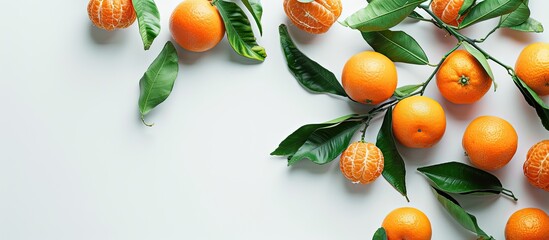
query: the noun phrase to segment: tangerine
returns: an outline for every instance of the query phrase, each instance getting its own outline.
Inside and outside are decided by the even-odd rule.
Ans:
[[[482,116],[475,119],[467,126],[462,139],[462,144],[464,149],[472,164],[481,169],[488,171],[493,171],[501,168],[511,161],[517,149],[518,141],[518,136],[515,130],[511,124],[505,120],[501,118],[493,116]]]
[[[384,55],[380,53],[372,51],[364,51],[353,56],[348,60],[344,66],[342,73],[342,83],[343,87],[350,98],[357,102],[365,104],[378,104],[390,98],[393,94],[397,86],[397,71],[394,63]]]
[[[544,96],[549,95],[549,43],[543,43],[539,42],[537,43],[532,43],[524,48],[517,59],[515,67],[516,75],[522,80],[533,90],[540,96]]]
[[[444,111],[438,102],[430,98],[423,96],[412,96],[402,100],[394,106],[392,126],[395,138],[404,146],[412,148],[428,148],[440,141],[444,134],[446,127],[446,120]]]
[[[341,154],[340,161],[340,170],[346,178],[355,183],[367,184],[376,180],[381,174],[384,168],[384,158],[380,149],[375,145],[371,143],[361,142],[354,142],[348,146],[346,150]]]
[[[449,101],[456,104],[470,104],[475,102],[482,98],[490,88],[492,80],[481,64],[478,61],[475,57],[465,50],[456,50],[447,57],[442,64],[436,75],[437,86],[442,96]]]
[[[549,239],[549,217],[543,210],[535,208],[524,208],[513,213],[509,218],[506,225],[505,230],[505,239],[508,240],[545,240]]]
[[[223,20],[216,7],[212,5],[210,1],[206,0],[183,0],[174,10],[170,18],[170,31],[173,38],[178,44],[178,45],[187,50],[195,52],[203,52],[213,48],[223,39],[225,32],[225,28]]]
[[[117,29],[127,28],[134,23],[136,19],[136,15],[135,11],[133,7],[132,0],[90,0],[87,7],[88,15],[93,24],[97,27],[103,29],[110,31]]]
[[[431,8],[434,14],[439,18],[445,23],[454,26],[458,26],[464,18],[465,14],[463,16],[459,16],[459,12],[465,0],[433,0],[431,4]]]
[[[385,230],[387,234],[387,238],[390,240],[398,240],[402,239],[411,240],[430,240],[432,236],[431,224],[427,216],[421,211],[415,208],[407,207],[398,208],[389,213],[383,221],[382,226]]]
[[[341,14],[342,8],[341,0],[317,0],[307,3],[303,3],[296,0],[284,0],[283,4],[284,10],[286,14],[293,24],[302,30],[314,34],[319,34],[327,32],[331,26],[335,23]]]
[[[524,175],[526,176],[529,183],[536,187],[544,190],[549,192],[549,140],[542,140],[536,144],[531,147],[528,152],[526,160],[523,166]]]

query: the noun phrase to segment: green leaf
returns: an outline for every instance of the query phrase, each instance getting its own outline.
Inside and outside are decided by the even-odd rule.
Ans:
[[[495,176],[487,172],[459,162],[449,162],[446,163],[419,168],[417,170],[427,177],[433,186],[438,189],[448,193],[467,194],[475,193],[492,194],[498,194],[502,193],[513,198],[515,201],[517,200],[511,191],[504,189],[499,179]]]
[[[516,75],[513,79],[514,83],[523,95],[528,104],[533,107],[536,111],[541,121],[543,126],[549,131],[549,108],[537,94],[520,79]]]
[[[516,26],[526,22],[530,15],[530,8],[529,10],[527,0],[519,5],[519,7],[512,12],[508,14],[501,16],[498,26],[503,28]]]
[[[372,239],[373,240],[388,240],[386,232],[384,228],[382,227],[378,229],[375,233]]]
[[[462,5],[459,11],[458,12],[458,16],[461,16],[469,10],[475,4],[476,0],[464,0]]]
[[[264,48],[258,45],[249,21],[246,15],[240,7],[235,3],[222,0],[213,1],[213,3],[217,8],[224,22],[228,40],[235,52],[244,57],[260,61],[264,61],[267,55]]]
[[[145,122],[144,117],[146,115],[155,107],[167,99],[171,92],[178,74],[179,67],[178,62],[178,56],[174,46],[169,40],[165,45],[163,49],[144,74],[139,83],[140,89],[140,95],[138,103],[143,123],[148,126],[153,126]]]
[[[291,73],[302,86],[310,91],[318,93],[329,93],[347,97],[345,91],[337,79],[334,74],[306,56],[297,48],[289,35],[287,28],[283,23],[279,27],[280,40],[285,56],[288,67]]]
[[[539,22],[536,20],[532,18],[528,18],[525,22],[521,24],[516,26],[508,27],[510,29],[525,32],[531,32],[540,33],[544,31],[543,25]]]
[[[485,55],[477,49],[468,43],[464,41],[463,45],[468,52],[473,55],[482,66],[487,73],[491,79],[494,85],[494,91],[498,90],[497,89],[497,84],[490,66],[487,60]]]
[[[397,88],[394,93],[394,96],[399,99],[403,99],[403,98],[407,97],[418,89],[424,85],[422,84],[419,84],[415,85],[407,85]]]
[[[386,112],[382,125],[379,132],[378,131],[376,146],[382,151],[384,158],[384,168],[382,174],[385,179],[400,193],[409,201],[407,194],[405,177],[406,173],[405,164],[396,146],[392,130],[392,109],[393,108],[389,107]]]
[[[299,149],[307,140],[312,133],[318,129],[333,126],[341,122],[349,119],[358,117],[360,115],[351,114],[323,123],[315,124],[311,124],[305,125],[296,130],[280,143],[277,149],[271,153],[271,155],[282,156],[289,156],[295,154]]]
[[[484,0],[473,7],[470,11],[465,17],[463,21],[459,24],[459,28],[464,28],[469,26],[475,23],[497,17],[502,15],[507,14],[515,10],[522,2],[522,0]]]
[[[437,199],[441,204],[447,211],[461,226],[470,231],[476,234],[479,238],[484,239],[493,239],[492,237],[487,235],[478,225],[476,217],[470,214],[463,209],[456,200],[449,195],[435,188],[433,188],[435,194]]]
[[[418,20],[422,20],[424,19],[422,15],[421,15],[415,11],[411,11],[413,12],[409,14],[408,17],[414,19]]]
[[[308,159],[317,164],[325,164],[330,162],[345,150],[354,134],[359,128],[362,123],[359,119],[352,121],[345,121],[335,125],[325,128],[318,129],[311,134],[303,145],[299,149],[296,153],[288,158],[288,165],[292,165],[303,159]]]
[[[429,62],[427,57],[424,51],[414,38],[402,31],[396,31],[384,30],[386,31],[370,32],[361,32],[362,36],[369,45],[376,51],[383,54],[393,61],[396,62],[400,62],[423,65],[427,65]]]
[[[132,0],[133,6],[135,10],[137,17],[139,29],[140,34],[144,45],[144,49],[148,50],[152,44],[155,38],[159,35],[161,27],[160,24],[160,15],[154,0]]]
[[[258,27],[260,33],[262,36],[263,31],[262,30],[262,26],[261,21],[263,10],[260,0],[242,0],[242,1],[244,5],[252,15]]]
[[[353,29],[358,29],[362,31],[379,31],[386,30],[396,25],[410,15],[417,6],[426,0],[386,0],[382,1],[373,1],[364,8],[356,12],[344,20],[343,24]]]

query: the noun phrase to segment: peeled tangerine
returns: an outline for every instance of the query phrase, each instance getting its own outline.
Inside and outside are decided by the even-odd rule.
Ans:
[[[380,176],[384,168],[384,158],[380,149],[372,143],[360,142],[356,142],[349,145],[347,149],[341,154],[340,163],[340,169],[344,176],[354,183],[368,184],[368,183],[372,182]]]
[[[92,22],[96,27],[110,31],[117,29],[126,28],[130,26],[135,22],[136,18],[136,14],[131,0],[90,0],[87,8],[89,17]]]
[[[549,139],[541,141],[534,145],[530,148],[527,154],[527,158],[523,166],[523,171],[529,182],[531,184],[536,187],[544,190],[549,192]]]

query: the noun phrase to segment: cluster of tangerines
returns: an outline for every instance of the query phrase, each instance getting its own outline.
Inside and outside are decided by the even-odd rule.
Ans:
[[[371,51],[366,51],[355,55],[348,60],[344,66],[342,74],[342,85],[348,96],[356,102],[375,105],[385,102],[392,97],[397,87],[398,79],[395,64],[383,54]],[[462,145],[472,164],[483,170],[492,171],[502,168],[513,158],[518,146],[518,136],[512,125],[504,119],[494,116],[483,116],[475,119],[467,126],[462,139]],[[403,146],[413,148],[428,148],[433,146],[443,137],[446,127],[446,119],[444,110],[438,102],[430,98],[424,96],[420,95],[410,96],[401,100],[395,105],[392,117],[392,128],[394,136]],[[224,36],[225,30],[222,18],[216,8],[207,0],[184,0],[174,10],[170,19],[170,31],[175,41],[184,49],[196,52],[206,51],[216,46]],[[492,84],[492,79],[475,57],[465,50],[456,50],[446,57],[436,74],[436,82],[441,95],[447,100],[455,104],[473,104],[484,96]],[[309,33],[318,34],[326,32],[337,20],[341,13],[342,5],[340,0],[284,0],[283,5],[288,18],[299,28]],[[365,184],[372,182],[380,176],[384,167],[384,158],[380,149],[373,144],[360,141],[350,144],[340,157],[340,168],[344,176],[353,182]],[[517,75],[540,96],[549,95],[549,43],[535,43],[526,47],[518,56],[515,67]],[[383,222],[382,226],[387,231],[388,239],[431,239],[431,226],[428,218],[419,210],[412,208],[399,208],[390,213]],[[95,26],[108,30],[128,27],[137,19],[131,0],[90,0],[88,7],[89,17]],[[549,216],[541,210],[528,208],[517,211],[509,218],[505,231],[506,239],[549,239]],[[524,163],[524,174],[533,186],[549,191],[549,140],[543,140],[531,147]],[[431,2],[431,10],[445,23],[456,26],[464,17],[457,14],[464,0],[435,0]]]
[[[184,0],[174,9],[170,18],[170,31],[174,40],[184,49],[195,52],[203,52],[212,49],[222,40],[225,33],[225,29],[223,21],[216,7],[211,4],[209,0]],[[99,28],[111,31],[112,30],[126,28],[132,25],[136,19],[136,14],[131,0],[90,0],[88,6],[88,15],[93,24]]]
[[[341,79],[344,90],[351,99],[360,103],[376,105],[385,102],[392,97],[397,87],[397,70],[394,63],[380,52],[366,51],[352,56],[345,64],[342,72]],[[481,116],[470,122],[463,134],[462,144],[466,154],[473,165],[483,170],[492,171],[502,168],[513,158],[518,146],[518,136],[512,125],[504,119],[494,116]],[[411,148],[430,148],[442,138],[446,128],[445,112],[438,102],[426,96],[420,95],[410,96],[400,101],[395,105],[392,115],[392,128],[394,136],[403,146]],[[490,88],[492,80],[479,61],[466,50],[456,50],[446,57],[436,74],[436,83],[441,95],[450,102],[456,104],[473,104],[482,98]],[[290,20],[300,29],[313,34],[324,33],[335,23],[341,13],[341,0],[319,0],[307,3],[299,0],[284,0],[284,8]],[[340,157],[340,169],[344,176],[354,183],[368,184],[377,179],[382,173],[384,166],[383,152],[374,144],[360,141],[350,144]],[[533,43],[523,49],[516,61],[515,69],[517,76],[540,96],[549,95],[549,43]],[[383,222],[383,226],[387,232],[388,239],[431,239],[430,223],[426,216],[415,208],[402,208],[391,212]],[[528,208],[516,212],[510,217],[505,230],[506,239],[549,239],[549,216],[541,210]],[[524,173],[528,181],[536,187],[549,192],[549,140],[542,140],[529,149],[523,167]],[[447,24],[457,26],[464,16],[457,15],[464,0],[433,0],[430,5],[434,14]]]

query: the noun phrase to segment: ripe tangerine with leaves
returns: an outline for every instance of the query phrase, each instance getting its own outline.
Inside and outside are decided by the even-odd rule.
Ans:
[[[387,235],[387,238],[391,240],[393,239],[397,240],[401,239],[416,240],[430,240],[432,236],[432,230],[430,221],[426,215],[421,211],[415,208],[407,207],[401,207],[403,208],[398,208],[390,212],[383,221],[382,226],[385,230]]]
[[[397,71],[394,63],[384,55],[380,53],[372,51],[364,51],[353,56],[348,60],[344,66],[342,73],[342,84],[345,91],[350,98],[357,102],[365,104],[378,104],[390,98],[393,94],[397,86]]]
[[[136,14],[131,0],[90,0],[87,7],[88,15],[93,24],[97,27],[105,30],[112,31],[112,30],[126,28],[130,26],[135,22],[136,18]]]
[[[459,17],[459,12],[465,0],[433,0],[431,3],[431,8],[434,14],[439,18],[445,23],[454,26],[458,26],[463,19],[465,15]]]
[[[490,88],[492,80],[486,71],[476,58],[468,52],[464,50],[456,50],[449,55],[442,64],[436,75],[436,80],[437,86],[442,96],[449,101],[456,104],[470,104],[475,102],[482,98]]]
[[[525,175],[529,183],[536,187],[544,190],[549,192],[549,140],[542,140],[531,147],[528,152],[526,160],[523,166],[524,175]]]
[[[513,213],[509,218],[506,224],[505,229],[505,236],[506,240],[522,240],[526,239],[531,240],[544,240],[549,239],[549,217],[543,210],[535,208],[524,208]]]
[[[354,183],[368,184],[376,180],[382,173],[384,166],[384,158],[381,150],[375,144],[359,141],[361,142],[355,142],[349,145],[345,151],[341,154],[340,161],[340,169],[345,177]]]
[[[174,40],[184,49],[195,52],[203,52],[211,49],[217,45],[223,38],[225,33],[224,23],[221,16],[216,7],[212,5],[210,1],[206,0],[183,0],[174,10],[170,18],[170,31]]]
[[[549,95],[549,43],[538,42],[529,45],[524,48],[517,59],[515,69],[517,76],[522,80],[533,90],[540,96],[544,96]]]
[[[438,102],[430,98],[423,96],[414,96],[403,99],[395,105],[392,117],[393,117],[392,125],[394,137],[404,146],[412,148],[428,148],[438,143],[445,133],[446,123],[445,112]]]
[[[342,8],[341,0],[317,0],[309,2],[300,2],[297,0],[284,0],[283,5],[285,13],[295,26],[304,31],[314,34],[319,34],[327,32],[331,26],[335,23],[341,14]]]
[[[493,116],[482,116],[475,119],[467,126],[462,139],[462,144],[464,149],[472,164],[481,169],[488,171],[493,171],[501,168],[511,161],[517,149],[518,143],[518,136],[515,130],[511,124],[505,120],[501,118]]]

